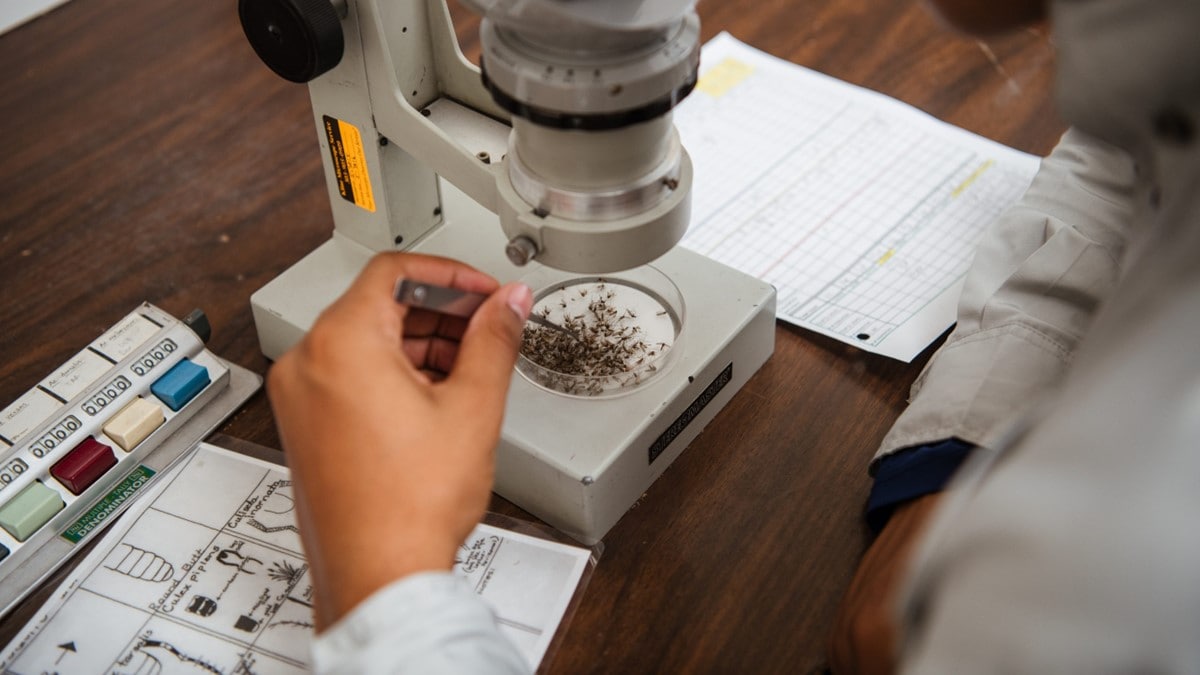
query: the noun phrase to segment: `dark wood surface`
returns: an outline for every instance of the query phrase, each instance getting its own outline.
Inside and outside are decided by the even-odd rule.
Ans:
[[[261,374],[270,364],[259,352],[249,307],[250,294],[330,236],[331,220],[306,88],[281,81],[257,60],[241,34],[233,2],[77,0],[0,37],[0,120],[5,128],[0,156],[0,408],[15,398],[145,299],[179,316],[199,306],[212,318],[212,351]],[[869,536],[859,516],[869,487],[865,464],[905,402],[907,389],[930,353],[911,364],[900,364],[779,323],[775,356],[605,538],[603,557],[551,665],[552,672],[809,672],[823,670],[827,626]],[[1054,51],[1042,30],[1025,31],[981,43],[949,33],[916,2],[901,0],[703,0],[699,5],[705,40],[723,30],[767,52],[899,98],[951,123],[1030,152],[1045,154],[1063,130],[1050,97]],[[271,448],[279,445],[266,398],[259,392],[221,431]],[[476,55],[475,18],[453,6],[465,52]],[[0,623],[0,637],[8,637],[34,605]],[[494,510],[519,517],[523,512],[497,497]]]

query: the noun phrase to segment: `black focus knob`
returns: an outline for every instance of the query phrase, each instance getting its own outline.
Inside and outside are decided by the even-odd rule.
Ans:
[[[265,64],[281,77],[294,82],[305,83],[328,71],[339,63],[344,51],[344,41],[338,12],[328,0],[238,0],[238,13],[245,34],[252,47]]]

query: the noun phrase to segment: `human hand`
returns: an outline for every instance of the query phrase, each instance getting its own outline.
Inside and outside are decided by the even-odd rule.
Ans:
[[[390,252],[374,257],[345,294],[323,312],[304,339],[272,366],[266,385],[293,478],[299,526],[314,583],[317,629],[326,628],[376,590],[401,577],[418,571],[451,569],[457,548],[486,512],[494,475],[494,451],[500,431],[505,398],[532,298],[527,286],[515,283],[501,288],[493,278],[453,260]],[[396,304],[391,293],[400,277],[492,295],[468,321]]]
[[[828,647],[828,657],[831,671],[837,675],[881,675],[895,672],[900,636],[896,622],[900,589],[909,571],[917,544],[936,510],[943,493],[932,493],[914,500],[897,508],[882,531],[864,555],[838,609]]]

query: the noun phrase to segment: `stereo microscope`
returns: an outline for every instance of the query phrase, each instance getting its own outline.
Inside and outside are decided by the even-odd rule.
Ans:
[[[308,84],[334,222],[333,237],[253,295],[252,309],[263,352],[275,359],[299,340],[323,309],[345,290],[374,252],[400,250],[445,256],[466,262],[503,282],[523,280],[535,293],[535,311],[556,321],[607,316],[607,334],[626,348],[624,372],[583,375],[557,372],[524,351],[513,376],[497,458],[495,491],[568,535],[589,544],[601,539],[773,352],[775,293],[770,285],[676,245],[688,227],[693,166],[672,122],[671,111],[697,84],[700,25],[691,0],[463,0],[481,16],[481,66],[463,58],[445,0],[239,0],[239,13],[248,40],[265,63],[281,77]]]

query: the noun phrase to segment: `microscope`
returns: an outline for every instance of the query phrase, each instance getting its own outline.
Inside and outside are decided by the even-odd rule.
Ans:
[[[464,59],[444,0],[238,0],[243,29],[258,55],[277,75],[308,86],[335,227],[332,238],[251,296],[262,351],[275,359],[299,340],[321,311],[347,288],[374,252],[400,250],[457,258],[505,282],[522,280],[535,291],[535,312],[559,322],[576,310],[610,317],[610,333],[628,350],[628,372],[598,376],[555,373],[523,352],[513,376],[497,458],[495,491],[583,544],[599,541],[774,351],[775,291],[770,285],[676,245],[688,227],[693,166],[672,122],[671,111],[696,85],[700,48],[694,0],[463,0],[480,15],[481,67]]]

